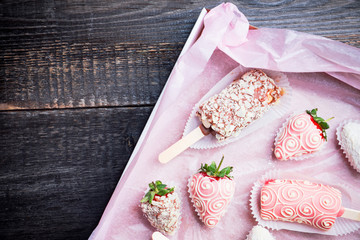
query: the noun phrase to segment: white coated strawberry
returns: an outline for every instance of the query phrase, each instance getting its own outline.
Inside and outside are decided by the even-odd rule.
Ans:
[[[358,171],[360,174],[360,121],[353,120],[348,122],[347,122],[340,126],[337,131],[337,135],[341,148],[345,154],[352,167]]]
[[[329,128],[327,121],[331,119],[325,120],[317,116],[317,109],[313,109],[313,110],[302,113],[292,117],[287,123],[280,131],[278,138],[275,143],[275,147],[274,152],[276,158],[280,160],[284,160],[295,159],[298,157],[309,154],[319,151],[327,139],[325,130]]]
[[[246,240],[275,240],[275,239],[271,233],[265,228],[259,225],[257,225],[253,227],[247,236]]]
[[[235,184],[232,178],[229,174],[232,170],[232,167],[227,167],[219,171],[223,158],[222,159],[218,167],[216,167],[215,161],[210,165],[201,165],[200,172],[190,177],[188,186],[191,200],[202,222],[207,226],[211,228],[215,227],[221,218],[225,213],[230,202],[234,194],[235,188]]]
[[[181,216],[180,207],[181,203],[178,194],[174,190],[174,188],[167,188],[165,184],[160,181],[156,181],[149,184],[150,189],[141,201],[141,207],[142,211],[152,226],[162,233],[169,235],[173,235],[179,227],[180,223],[180,214]]]

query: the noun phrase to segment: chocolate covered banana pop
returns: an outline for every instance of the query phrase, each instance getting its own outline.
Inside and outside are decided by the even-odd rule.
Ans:
[[[285,91],[280,87],[276,86],[274,80],[269,77],[261,70],[251,70],[243,75],[240,79],[234,80],[229,86],[200,105],[196,114],[203,123],[187,135],[159,154],[159,162],[166,163],[175,157],[183,151],[206,135],[212,133],[220,141],[239,134],[241,130],[260,117],[268,110],[270,106],[277,102]]]
[[[243,128],[262,116],[269,108],[274,103],[282,96],[284,90],[276,85],[273,79],[269,78],[262,70],[251,70],[243,75],[240,79],[234,81],[226,88],[200,105],[197,115],[205,127],[210,127],[215,133],[216,138],[221,141],[233,136],[237,136]]]

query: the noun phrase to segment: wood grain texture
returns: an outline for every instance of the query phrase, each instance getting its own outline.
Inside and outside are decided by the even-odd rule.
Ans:
[[[128,0],[1,0],[0,5],[0,167],[0,239],[87,239],[98,222],[130,156],[148,117],[200,12],[203,7],[211,8],[222,2],[213,0],[177,1],[160,0],[156,1]],[[360,1],[354,0],[304,0],[246,0],[233,2],[246,16],[252,25],[259,27],[282,28],[297,30],[338,40],[356,47],[360,47]]]
[[[85,110],[29,111],[0,113],[0,150],[1,154],[0,163],[0,239],[86,239],[96,226],[109,199],[118,181],[151,111],[151,107],[140,107],[136,108],[96,108]]]
[[[44,47],[33,49],[18,49],[14,52],[4,54],[3,64],[0,75],[3,80],[0,87],[2,94],[0,98],[3,110],[20,109],[37,109],[112,106],[154,105],[163,87],[177,57],[176,55],[181,48],[178,44],[168,44],[146,45],[139,43],[114,44],[110,47],[105,44],[70,44],[61,42],[54,48]]]
[[[4,81],[0,81],[0,110],[22,109],[65,108],[81,107],[154,105],[200,11],[204,6],[210,8],[218,4],[218,1],[159,1],[155,3],[139,1],[38,1],[3,1],[0,6],[0,78]],[[355,0],[329,1],[298,1],[285,0],[281,1],[233,1],[247,17],[252,25],[259,27],[272,27],[292,29],[332,38],[359,47],[360,43],[360,2]]]

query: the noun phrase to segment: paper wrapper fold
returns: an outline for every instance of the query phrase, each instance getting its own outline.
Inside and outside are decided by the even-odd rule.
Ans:
[[[333,127],[346,118],[360,118],[359,90],[360,86],[360,50],[342,43],[321,37],[288,30],[262,28],[255,30],[249,30],[249,24],[245,16],[231,3],[219,5],[209,11],[203,10],[173,69],[161,95],[140,137],[123,174],[96,228],[90,238],[95,239],[138,239],[150,239],[153,230],[144,218],[138,206],[138,202],[142,197],[141,189],[154,179],[169,179],[177,183],[182,201],[182,223],[179,230],[171,239],[244,239],[255,223],[248,205],[249,194],[254,183],[262,174],[270,169],[290,170],[294,172],[307,169],[308,174],[331,173],[341,177],[342,182],[346,182],[351,187],[360,186],[360,179],[343,159],[343,155],[339,150]],[[239,65],[248,68],[256,68],[285,73],[292,88],[292,98],[289,113],[301,109],[311,109],[317,107],[326,115],[335,116],[328,131],[329,143],[320,156],[308,161],[296,161],[282,162],[269,159],[275,135],[285,118],[269,120],[265,126],[230,144],[205,150],[189,148],[166,165],[159,163],[157,159],[159,154],[181,138],[185,126],[194,105],[224,77]],[[224,165],[234,166],[233,174],[236,184],[235,195],[227,213],[216,227],[210,230],[200,223],[187,194],[187,179],[204,163],[218,162],[225,155]],[[303,239],[304,233],[289,231],[274,231],[275,239]],[[306,236],[312,239],[336,239],[329,236],[317,234]],[[359,235],[355,232],[347,235],[356,239]],[[337,239],[346,239],[336,235]]]

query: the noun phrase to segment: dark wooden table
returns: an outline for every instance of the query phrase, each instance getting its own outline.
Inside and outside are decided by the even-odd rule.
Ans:
[[[0,6],[0,239],[87,239],[96,226],[136,144],[146,122],[199,13],[203,7],[213,8],[219,1],[181,1],[97,0],[1,0]],[[254,1],[233,1],[248,18],[251,24],[258,27],[287,28],[327,37],[360,48],[360,0],[300,1],[285,0],[279,1]]]

